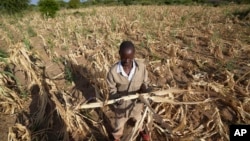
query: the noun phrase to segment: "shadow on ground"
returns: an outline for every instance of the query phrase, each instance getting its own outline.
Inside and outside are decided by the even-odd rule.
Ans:
[[[68,70],[69,67],[70,69],[72,80],[74,82],[75,86],[71,89],[73,97],[80,101],[75,101],[78,102],[84,102],[89,101],[87,102],[92,102],[96,101],[96,91],[93,83],[95,83],[90,79],[95,77],[86,67],[79,65],[76,64],[71,61],[67,61],[67,66],[65,66],[65,70]],[[97,124],[94,125],[91,121],[87,119],[85,120],[91,130],[89,135],[84,139],[84,141],[88,141],[90,139],[94,137],[96,141],[109,141],[112,137],[110,133],[111,133],[113,128],[112,127],[111,122],[109,117],[107,117],[107,113],[104,113],[104,109],[98,108],[94,108],[96,109],[92,109],[82,110],[80,114],[87,115],[91,120],[96,121]],[[105,134],[105,130],[107,131],[108,137]]]
[[[50,99],[50,95],[45,94],[41,95],[40,93],[40,89],[41,89],[38,85],[34,84],[30,89],[31,95],[31,102],[29,106],[29,109],[20,113],[17,118],[17,123],[21,123],[21,124],[26,126],[30,132],[31,136],[31,140],[45,140],[49,141],[54,140],[52,141],[72,140],[70,137],[70,133],[68,133],[66,129],[66,125],[57,112],[55,107],[55,103]],[[47,90],[45,91],[49,93]]]

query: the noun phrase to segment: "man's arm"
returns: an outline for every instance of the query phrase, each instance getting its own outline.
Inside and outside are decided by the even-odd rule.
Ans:
[[[109,72],[107,76],[107,81],[109,88],[109,99],[115,99],[120,97],[119,93],[118,95],[117,92],[116,81],[115,83],[114,78],[111,72]],[[123,104],[124,100],[119,100],[121,101],[118,101],[114,104],[119,105]]]
[[[140,91],[141,93],[145,93],[149,91],[148,84],[149,83],[148,76],[148,72],[146,68],[146,66],[144,66],[144,73],[143,84],[141,86]]]
[[[114,80],[114,78],[111,72],[112,71],[109,71],[107,77],[107,83],[109,88],[109,92],[110,96],[116,94],[117,92],[116,84]]]

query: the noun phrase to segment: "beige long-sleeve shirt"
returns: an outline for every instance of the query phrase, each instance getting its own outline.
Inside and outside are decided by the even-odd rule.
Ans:
[[[143,83],[146,87],[147,89],[148,85],[148,73],[146,69],[146,65],[141,61],[139,60],[135,60],[135,71],[131,80],[130,82],[128,79],[128,78],[122,75],[121,72],[117,72],[117,69],[119,62],[113,65],[108,73],[107,78],[107,82],[109,86],[110,94],[110,98],[117,98],[121,96],[125,96],[127,95],[134,94],[139,91]],[[128,117],[132,109],[133,109],[135,102],[134,103],[131,99],[130,101],[125,101],[121,106],[120,104],[117,108],[120,114],[121,115],[127,113]]]
[[[119,73],[125,77],[130,81],[131,81],[134,75],[136,66],[135,61],[133,61],[133,65],[131,70],[129,74],[129,75],[125,72],[121,63],[121,62],[122,61],[118,62],[117,66],[118,64],[117,69],[117,73]]]

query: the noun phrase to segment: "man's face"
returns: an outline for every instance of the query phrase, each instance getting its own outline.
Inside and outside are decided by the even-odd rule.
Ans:
[[[120,54],[121,63],[123,67],[131,67],[133,62],[134,56],[134,50],[131,48],[126,48],[128,49],[121,50],[119,54]]]

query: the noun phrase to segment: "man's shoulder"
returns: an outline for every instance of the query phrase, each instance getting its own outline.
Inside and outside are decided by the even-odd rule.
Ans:
[[[136,58],[135,61],[139,68],[145,68],[146,66],[145,59],[140,59]]]
[[[109,71],[112,73],[117,71],[118,63],[120,62],[117,62],[111,66]]]

